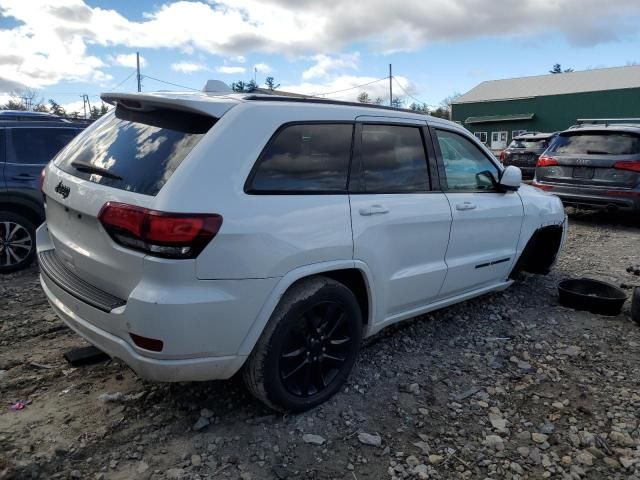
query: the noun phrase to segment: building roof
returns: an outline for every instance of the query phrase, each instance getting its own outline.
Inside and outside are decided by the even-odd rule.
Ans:
[[[507,100],[543,96],[632,88],[640,88],[640,66],[631,66],[607,68],[565,73],[486,81],[481,83],[454,101],[454,104]]]

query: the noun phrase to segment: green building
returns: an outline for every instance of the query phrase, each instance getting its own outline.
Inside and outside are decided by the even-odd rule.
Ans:
[[[456,100],[451,107],[452,120],[463,125],[493,150],[503,150],[515,135],[525,131],[548,132],[561,131],[584,119],[601,119],[640,118],[640,66],[627,66],[566,73],[487,81],[480,84]]]

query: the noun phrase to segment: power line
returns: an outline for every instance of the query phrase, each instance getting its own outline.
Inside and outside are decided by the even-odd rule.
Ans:
[[[392,78],[404,93],[411,98],[416,101],[423,104],[427,104],[428,103],[421,100],[420,100],[408,93],[407,91],[396,78],[394,75]]]
[[[113,88],[114,90],[118,88],[130,79],[136,72],[135,70],[134,70],[123,80],[114,87]]]
[[[352,87],[345,89],[340,90],[331,92],[317,93],[312,93],[311,96],[315,96],[330,95],[334,94],[348,91],[360,88],[364,86],[370,85],[377,82],[384,81],[388,79],[388,77],[384,77],[373,81]]]
[[[199,89],[190,87],[166,81],[153,77],[146,75],[141,75],[142,78],[146,78],[157,81],[158,82],[170,85],[177,87],[186,89],[194,91],[202,91]]]

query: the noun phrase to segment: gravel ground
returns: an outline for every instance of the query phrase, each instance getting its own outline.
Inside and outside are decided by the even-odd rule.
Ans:
[[[556,283],[562,278],[588,276],[622,284],[640,284],[640,278],[626,271],[627,266],[640,263],[640,227],[631,219],[612,220],[601,214],[572,214],[568,242],[554,271],[548,276],[527,276],[506,291],[481,297],[390,328],[367,343],[347,386],[327,404],[301,415],[274,414],[248,395],[239,380],[171,385],[144,382],[116,360],[72,369],[61,356],[65,351],[85,344],[53,315],[38,284],[36,268],[0,278],[0,478],[179,479],[318,479],[573,478],[640,479],[640,328],[630,320],[629,301],[618,317],[605,317],[563,308],[557,305]],[[19,400],[27,406],[17,412],[9,407]]]

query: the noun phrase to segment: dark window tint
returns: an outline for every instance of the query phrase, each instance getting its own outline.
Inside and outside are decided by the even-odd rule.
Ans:
[[[303,124],[288,126],[279,131],[276,136],[269,144],[261,156],[250,187],[250,192],[340,192],[346,190],[353,126],[349,124]]]
[[[366,192],[388,193],[401,192],[422,192],[429,189],[429,182],[426,157],[420,129],[415,127],[383,125],[363,125],[362,132],[362,165],[364,177],[364,187]]]
[[[7,129],[9,138],[7,153],[7,160],[10,163],[27,164],[39,164],[43,165],[50,161],[55,155],[77,135],[78,129],[60,128],[15,128]]]
[[[111,187],[149,195],[156,195],[183,160],[213,125],[216,119],[205,115],[164,109],[159,109],[148,112],[136,112],[119,107],[94,123],[73,141],[57,158],[56,163],[62,170],[84,179]],[[99,175],[99,170],[106,170],[109,175]],[[91,171],[92,166],[97,172]]]
[[[498,169],[475,144],[463,136],[449,131],[441,130],[436,130],[437,139],[442,155],[442,159],[445,172],[446,189],[459,191],[472,190],[495,190],[491,178],[486,172],[490,172],[496,180],[498,176]]]
[[[529,139],[530,140],[514,139],[508,148],[521,149],[542,150],[547,148],[549,144],[549,139],[535,139],[537,140]]]
[[[561,154],[578,155],[592,154],[597,155],[631,155],[640,154],[640,137],[636,135],[616,132],[606,132],[600,133],[587,132],[583,133],[577,133],[565,134],[558,136],[556,140],[550,147],[549,152]]]

